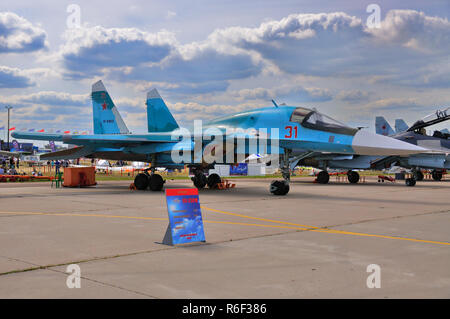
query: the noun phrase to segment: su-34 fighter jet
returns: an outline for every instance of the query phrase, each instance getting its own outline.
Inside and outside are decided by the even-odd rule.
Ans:
[[[275,102],[273,107],[260,108],[221,117],[202,125],[201,121],[194,121],[194,130],[190,131],[179,126],[156,89],[151,90],[147,96],[147,108],[148,134],[131,134],[124,122],[102,82],[98,81],[92,87],[94,135],[81,135],[16,132],[12,136],[23,139],[59,141],[79,147],[51,153],[41,156],[50,159],[73,159],[81,157],[150,162],[152,168],[135,176],[134,185],[141,190],[149,188],[154,191],[163,189],[164,179],[154,171],[156,167],[178,168],[187,165],[195,171],[195,175],[192,179],[196,188],[212,187],[221,180],[219,175],[213,173],[206,178],[205,173],[217,163],[234,164],[241,162],[251,154],[269,154],[278,161],[284,181],[271,181],[270,192],[276,195],[284,195],[289,192],[290,166],[292,154],[300,150],[306,154],[313,152],[330,152],[342,154],[382,155],[405,155],[426,152],[424,148],[384,136],[349,127],[313,109],[293,106],[278,106]]]

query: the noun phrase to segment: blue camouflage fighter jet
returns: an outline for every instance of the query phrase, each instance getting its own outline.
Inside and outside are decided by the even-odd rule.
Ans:
[[[193,132],[179,126],[156,89],[151,90],[147,95],[147,110],[148,134],[131,134],[124,122],[102,82],[98,80],[92,87],[94,135],[81,135],[19,132],[12,133],[15,138],[35,140],[60,141],[78,147],[42,155],[46,159],[73,159],[82,157],[118,160],[143,161],[151,163],[150,173],[146,171],[137,175],[134,181],[136,188],[157,191],[163,189],[164,181],[161,175],[155,173],[155,167],[179,168],[187,165],[193,169],[195,174],[192,180],[197,188],[212,187],[220,181],[220,176],[211,173],[207,178],[205,173],[217,163],[236,164],[251,154],[277,154],[284,181],[271,181],[270,193],[277,195],[286,195],[289,191],[290,169],[289,165],[292,154],[301,151],[306,155],[312,152],[330,152],[342,154],[379,155],[406,155],[424,152],[423,148],[388,137],[349,127],[313,109],[293,106],[279,106],[274,102],[274,106],[251,110],[218,118],[200,127],[194,122]]]

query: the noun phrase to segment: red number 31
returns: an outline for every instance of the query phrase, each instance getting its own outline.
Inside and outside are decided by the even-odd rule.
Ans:
[[[285,129],[289,131],[289,134],[287,134],[286,133],[285,138],[292,138],[293,136],[293,130],[294,132],[294,138],[297,138],[298,136],[298,130],[297,126],[291,127],[293,126],[286,126]]]

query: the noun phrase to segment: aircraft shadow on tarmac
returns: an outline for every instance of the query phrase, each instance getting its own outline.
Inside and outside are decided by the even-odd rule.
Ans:
[[[288,195],[279,197],[271,195],[265,185],[262,187],[243,186],[238,183],[237,188],[223,190],[209,189],[207,188],[199,190],[199,194],[207,204],[209,196],[219,196],[226,201],[231,197],[237,200],[279,200],[300,199],[305,200],[309,199],[333,201],[364,201],[378,203],[380,199],[357,195],[353,197],[316,193],[315,189],[319,190],[325,187],[332,189],[342,187],[394,187],[397,189],[411,190],[425,188],[430,190],[430,186],[426,187],[418,184],[410,189],[402,183],[390,183],[392,182],[379,183],[375,181],[371,181],[367,183],[353,184],[342,182],[331,182],[326,185],[317,184],[310,180],[305,180],[293,179],[291,182],[291,191]],[[67,188],[43,194],[41,192],[36,194],[29,193],[19,194],[0,194],[0,198],[4,199],[11,198],[32,198],[36,197],[69,196],[73,197],[95,195],[107,196],[122,195],[154,197],[164,196],[164,189],[171,188],[178,188],[182,187],[191,188],[191,185],[168,183],[161,192],[143,191],[130,191],[127,186],[120,184],[100,184],[92,188]],[[416,200],[402,200],[398,198],[392,199],[384,198],[383,202],[399,203],[410,204],[415,203],[420,204],[423,202],[418,195]],[[440,189],[439,184],[447,181],[436,182],[434,181],[429,181],[437,184],[432,189]],[[295,185],[299,185],[310,186],[306,189],[296,189]],[[434,202],[435,205],[448,205],[448,202]],[[222,202],[220,198],[214,197],[214,203]],[[422,180],[420,183],[426,182]]]
[[[364,183],[360,182],[356,184],[349,183],[346,181],[342,182],[335,181],[331,179],[326,185],[342,186],[353,187],[364,187],[373,186],[377,187],[380,186],[387,187],[385,186],[400,187],[407,187],[404,180],[400,180],[394,183],[388,181],[382,182],[377,182],[376,179]],[[437,187],[442,183],[446,183],[450,182],[450,180],[432,181],[434,180],[425,180],[417,182],[414,188],[419,188],[424,187],[421,183],[426,183],[428,184],[433,183],[436,185],[431,185]],[[313,184],[319,187],[323,184],[315,183],[314,181],[308,180],[293,179],[289,182],[292,184]]]

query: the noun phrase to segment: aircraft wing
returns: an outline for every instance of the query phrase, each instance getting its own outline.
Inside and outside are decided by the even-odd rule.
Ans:
[[[0,155],[4,156],[13,157],[20,157],[22,155],[28,155],[32,153],[28,152],[15,152],[3,151],[4,150],[0,151]]]
[[[178,139],[173,140],[170,134],[164,133],[149,133],[140,135],[134,134],[105,134],[83,135],[59,134],[43,133],[13,132],[12,137],[33,140],[60,141],[69,144],[79,145],[98,144],[111,144],[127,146],[131,144],[140,144],[160,142],[168,143],[169,142],[175,143],[179,141]]]
[[[68,144],[76,145],[79,147],[44,154],[39,157],[43,160],[75,159],[82,157],[88,157],[91,155],[107,158],[111,153],[115,153],[124,158],[132,158],[137,154],[145,155],[154,153],[167,152],[182,146],[176,144],[181,140],[178,137],[173,140],[170,133],[153,132],[140,135],[138,134],[105,134],[83,135],[40,133],[14,132],[12,137],[33,140],[58,141]]]
[[[4,151],[0,151],[0,155],[4,156],[13,157],[19,157],[20,155],[20,153],[14,152]]]
[[[17,138],[32,140],[58,141],[73,145],[86,146],[91,145],[109,147],[118,147],[143,146],[155,143],[177,143],[181,141],[178,134],[173,135],[169,132],[154,132],[143,134],[105,134],[83,135],[60,134],[46,133],[13,132],[12,137]],[[228,136],[224,134],[224,140],[229,137],[233,137],[236,141],[241,139],[244,140],[257,139],[257,136],[249,136],[233,133]],[[201,137],[193,135],[191,139],[196,140]]]
[[[74,159],[86,156],[92,153],[93,152],[93,148],[86,147],[84,146],[79,146],[81,147],[76,147],[64,150],[49,153],[41,154],[40,156],[40,160],[57,160],[70,159]]]

